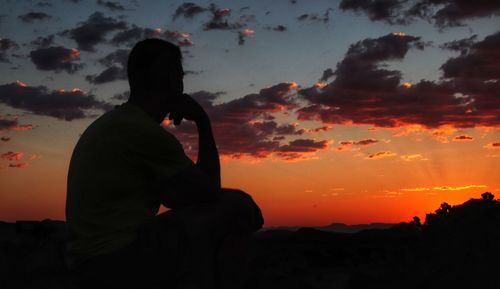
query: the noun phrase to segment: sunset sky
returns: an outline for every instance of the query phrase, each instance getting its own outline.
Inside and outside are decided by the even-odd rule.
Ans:
[[[148,1],[58,0],[50,1],[4,0],[0,13],[0,220],[37,219],[64,219],[67,172],[72,151],[84,129],[104,112],[125,101],[127,96],[126,61],[128,52],[135,42],[150,37],[166,39],[181,46],[185,73],[185,91],[200,101],[210,115],[221,157],[223,186],[242,189],[251,194],[263,210],[267,226],[296,225],[325,225],[333,222],[356,223],[409,221],[416,215],[422,218],[445,201],[454,205],[487,191],[500,196],[500,1],[438,0],[360,0],[195,1]],[[163,126],[174,133],[184,145],[187,154],[196,157],[196,128],[188,122],[176,128],[164,120]]]

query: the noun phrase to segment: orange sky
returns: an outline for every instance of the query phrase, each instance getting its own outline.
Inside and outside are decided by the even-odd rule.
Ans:
[[[404,129],[392,130],[369,130],[367,126],[334,126],[331,130],[316,136],[332,141],[328,149],[304,156],[303,160],[287,161],[273,157],[261,159],[247,157],[240,159],[222,158],[222,177],[224,187],[239,188],[252,194],[263,210],[266,220],[266,226],[293,225],[325,225],[333,222],[356,223],[409,221],[415,214],[424,219],[426,213],[433,211],[443,202],[458,204],[489,190],[500,196],[500,168],[498,164],[499,150],[486,147],[498,137],[498,130],[471,129],[452,132],[440,138],[432,135],[432,131],[421,130],[404,134]],[[64,219],[64,208],[67,170],[72,149],[78,137],[78,130],[85,128],[90,121],[77,121],[77,129],[70,131],[64,128],[65,123],[53,124],[60,131],[43,134],[36,130],[15,133],[14,145],[25,155],[17,162],[29,163],[25,168],[3,168],[0,174],[1,185],[0,220],[11,221],[19,219]],[[369,139],[385,140],[371,145],[346,147],[339,144],[343,141]],[[382,151],[391,152],[385,158],[369,159],[368,155]],[[452,141],[456,135],[471,135],[474,140],[462,141]],[[27,161],[28,154],[36,149],[43,156]],[[36,145],[22,140],[36,137],[38,141]],[[62,141],[53,143],[56,136]],[[4,159],[2,165],[8,164]]]

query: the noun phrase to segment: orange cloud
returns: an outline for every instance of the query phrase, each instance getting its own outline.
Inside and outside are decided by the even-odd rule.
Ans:
[[[429,159],[424,157],[420,154],[410,154],[408,155],[402,155],[401,158],[402,160],[407,161],[425,161]]]
[[[449,141],[447,135],[449,135],[455,132],[457,130],[456,129],[450,126],[442,126],[442,127],[432,130],[432,136],[439,142],[444,143],[448,143]]]
[[[11,161],[14,160],[20,160],[22,158],[23,154],[22,152],[15,152],[9,151],[9,152],[1,154],[0,157],[2,159]]]
[[[425,187],[410,188],[400,189],[403,191],[413,192],[426,191],[436,190],[441,191],[457,191],[470,189],[479,188],[486,188],[489,186],[483,185],[467,185],[463,186],[454,187],[450,186],[445,186]]]
[[[31,124],[25,124],[23,125],[18,125],[10,129],[10,130],[17,131],[24,131],[33,129],[35,127]]]
[[[413,86],[412,83],[408,82],[405,82],[401,85],[405,88],[407,88],[407,89],[412,87]]]
[[[397,154],[393,152],[389,151],[381,151],[369,155],[365,157],[365,159],[370,160],[382,159],[383,158],[396,156]]]
[[[71,60],[79,57],[80,56],[80,52],[79,50],[75,48],[71,48],[69,54],[66,59],[67,60]]]
[[[242,32],[245,36],[249,36],[255,33],[255,30],[251,28],[244,28],[242,31]]]
[[[19,80],[16,80],[15,84],[21,87],[26,87],[27,85],[27,84]]]
[[[401,37],[405,37],[407,34],[403,32],[393,32],[392,35]]]
[[[27,156],[27,160],[30,161],[37,160],[41,158],[41,156],[39,155],[34,154],[30,154]]]

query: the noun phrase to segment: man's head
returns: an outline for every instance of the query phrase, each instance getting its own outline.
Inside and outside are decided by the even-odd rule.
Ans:
[[[165,107],[183,93],[183,80],[182,55],[179,47],[169,42],[159,39],[152,38],[138,42],[133,48],[129,55],[127,69],[131,95],[129,100],[138,103],[150,103],[158,105],[160,107]]]

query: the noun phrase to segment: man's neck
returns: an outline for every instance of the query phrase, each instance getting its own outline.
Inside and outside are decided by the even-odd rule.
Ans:
[[[159,111],[158,107],[157,107],[153,104],[149,102],[139,102],[129,98],[128,102],[140,108],[156,122],[160,124],[162,122],[166,115],[164,112]]]

